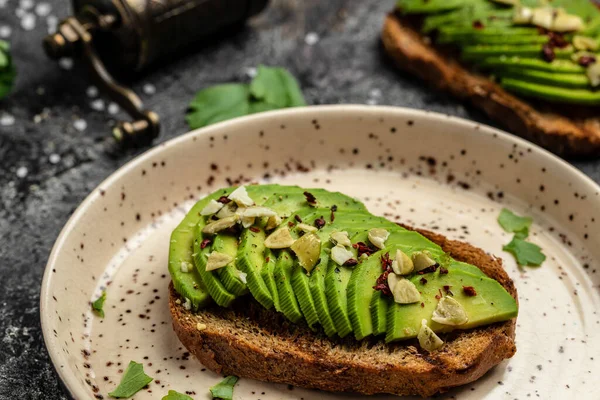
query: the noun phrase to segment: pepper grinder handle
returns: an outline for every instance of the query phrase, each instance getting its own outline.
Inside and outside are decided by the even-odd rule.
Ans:
[[[81,58],[87,66],[94,82],[99,88],[118,104],[132,117],[133,121],[119,121],[112,130],[113,136],[117,142],[124,146],[132,146],[148,144],[159,135],[160,123],[159,117],[155,112],[145,109],[141,100],[135,92],[117,82],[108,71],[98,56],[93,46],[91,31],[98,29],[106,29],[118,24],[118,20],[115,16],[100,14],[93,10],[88,9],[77,17],[70,17],[62,22],[57,32],[44,40],[44,47],[48,56],[54,59],[69,56]]]

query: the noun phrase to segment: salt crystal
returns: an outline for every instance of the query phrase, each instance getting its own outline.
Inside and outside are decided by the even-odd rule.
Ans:
[[[52,9],[50,4],[48,3],[38,3],[35,8],[35,11],[38,16],[43,17],[47,16],[50,14],[51,10]]]
[[[42,115],[38,114],[36,114],[33,119],[34,123],[38,124],[43,120]]]
[[[36,24],[36,18],[34,14],[33,14],[28,13],[24,14],[21,20],[21,26],[24,30],[29,31],[34,29]]]
[[[305,39],[305,43],[308,45],[312,45],[316,44],[319,40],[319,36],[317,33],[313,32],[310,32],[306,34]]]
[[[108,106],[108,110],[109,114],[113,114],[113,115],[118,113],[119,111],[119,107],[116,103],[112,103],[112,101]]]
[[[93,110],[98,111],[102,111],[105,109],[105,105],[104,100],[100,99],[96,99],[90,103],[90,106]]]
[[[375,98],[379,98],[382,96],[382,92],[380,89],[376,88],[370,90],[369,95],[370,97]]]
[[[11,27],[4,25],[2,26],[0,26],[0,38],[3,38],[5,39],[11,36],[12,31]]]
[[[62,57],[64,58],[60,58],[59,63],[60,67],[66,70],[68,70],[72,69],[73,65],[73,61],[72,59],[67,57]]]
[[[0,126],[11,126],[15,123],[15,119],[14,116],[4,113],[0,118]]]
[[[244,68],[244,74],[250,78],[254,78],[257,74],[257,69],[254,67],[248,67]]]
[[[91,86],[87,88],[86,93],[88,97],[92,97],[93,98],[97,96],[98,94],[98,90],[95,86]]]
[[[26,11],[21,8],[17,8],[15,11],[15,15],[19,18],[23,18],[26,13]]]
[[[28,172],[28,171],[27,167],[23,166],[20,166],[16,171],[16,173],[17,177],[21,178],[25,178],[27,176]]]
[[[84,131],[87,127],[87,123],[85,120],[81,119],[78,119],[73,122],[73,127],[79,131]]]
[[[29,10],[33,8],[34,4],[33,0],[20,0],[19,5],[19,7],[25,10]]]
[[[60,162],[61,158],[62,157],[58,154],[54,153],[49,156],[49,162],[52,164],[56,164]]]
[[[144,94],[151,95],[156,93],[156,89],[154,85],[150,84],[146,84],[143,87]]]

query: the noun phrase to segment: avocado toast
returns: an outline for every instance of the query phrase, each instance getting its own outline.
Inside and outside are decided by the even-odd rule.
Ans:
[[[446,240],[443,236],[398,225],[369,213],[361,202],[337,192],[278,185],[254,185],[216,191],[196,204],[172,234],[169,255],[169,271],[171,275],[170,306],[175,331],[182,342],[204,365],[216,372],[331,391],[349,391],[367,394],[380,393],[430,395],[474,380],[515,352],[514,331],[518,309],[514,285],[503,269],[501,261],[468,244]]]
[[[557,0],[550,2],[534,0],[399,0],[395,10],[386,17],[382,34],[382,41],[386,52],[398,67],[418,76],[433,86],[468,101],[513,132],[532,140],[561,155],[600,155],[600,10],[589,0]]]

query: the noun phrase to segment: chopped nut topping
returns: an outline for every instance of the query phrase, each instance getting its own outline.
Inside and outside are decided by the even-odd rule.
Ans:
[[[432,320],[438,323],[446,325],[455,326],[463,325],[468,322],[468,317],[466,311],[460,303],[452,297],[445,296],[440,299],[436,308],[433,313]]]
[[[267,230],[272,230],[276,228],[281,224],[282,220],[279,216],[274,216],[268,218],[267,224],[265,228]]]
[[[315,227],[307,224],[301,223],[300,223],[296,225],[297,228],[305,232],[316,232],[319,230]]]
[[[409,304],[419,302],[421,301],[421,295],[414,284],[410,280],[402,278],[400,276],[391,289],[395,302],[401,304]],[[389,274],[388,283],[391,276],[399,277],[397,275],[393,274]]]
[[[233,257],[227,254],[213,251],[208,256],[206,266],[206,271],[210,271],[218,269],[224,267],[233,261]]]
[[[221,210],[222,207],[223,209],[223,204],[213,199],[200,211],[200,215],[202,216],[206,216],[215,214]]]
[[[331,258],[337,265],[343,266],[346,262],[354,257],[353,252],[347,249],[342,245],[338,244],[332,248],[331,253]]]
[[[207,325],[203,323],[197,323],[196,328],[198,331],[202,331],[206,329],[207,329]]]
[[[330,236],[331,241],[335,244],[339,244],[343,246],[349,247],[353,245],[352,244],[348,236],[348,232],[344,231],[333,231]]]
[[[318,263],[321,251],[321,242],[319,237],[313,233],[308,233],[303,236],[292,244],[291,248],[298,258],[300,264],[306,271],[310,273]]]
[[[293,245],[295,241],[291,235],[288,227],[284,227],[277,230],[270,234],[266,239],[264,243],[267,248],[276,249],[280,249],[287,248]]]
[[[419,331],[417,336],[420,347],[427,351],[431,352],[441,348],[444,344],[443,340],[437,336],[433,330],[427,326],[427,320],[423,319],[421,323],[421,327]]]
[[[244,186],[240,186],[231,193],[228,197],[231,200],[236,202],[239,206],[244,207],[249,207],[253,205],[254,205],[254,201],[250,198],[245,187]]]
[[[409,256],[405,254],[401,249],[397,249],[394,259],[391,266],[394,272],[399,275],[405,275],[410,274],[414,270],[414,266],[413,262]]]
[[[383,249],[385,245],[385,241],[386,241],[390,234],[388,231],[382,228],[373,228],[368,231],[368,238],[371,243],[376,247],[380,249]]]
[[[419,271],[424,270],[433,266],[437,266],[437,262],[433,259],[428,251],[420,251],[412,254],[411,258],[414,265],[414,270]],[[435,267],[434,270],[435,272]]]
[[[231,227],[235,225],[239,221],[239,217],[236,215],[224,218],[212,222],[206,225],[202,230],[203,233],[210,234],[214,234],[221,231]]]

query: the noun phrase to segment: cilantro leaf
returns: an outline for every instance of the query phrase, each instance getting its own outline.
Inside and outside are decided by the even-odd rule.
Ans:
[[[4,97],[9,94],[12,89],[16,72],[10,54],[10,46],[8,42],[0,40],[0,99]]]
[[[100,297],[92,303],[92,308],[100,317],[104,318],[105,314],[103,310],[103,306],[106,299],[106,293],[107,292],[103,291]]]
[[[233,396],[233,389],[239,378],[235,376],[229,376],[217,384],[210,388],[210,391],[213,399],[232,400]]]
[[[515,237],[512,241],[503,247],[504,250],[512,254],[515,258],[518,264],[522,266],[539,266],[545,261],[546,257],[541,251],[540,247],[534,244]]]
[[[170,390],[167,395],[162,398],[161,400],[193,400],[193,398],[187,395],[179,393],[173,390]]]
[[[249,110],[249,104],[248,99],[249,93],[248,86],[244,84],[223,84],[210,87],[199,92],[190,104],[189,108],[190,110],[186,117],[187,122],[192,129],[198,128],[204,126],[214,123],[248,114]]]
[[[277,67],[268,67],[260,65],[256,76],[250,84],[230,83],[213,86],[199,91],[189,106],[189,110],[186,116],[186,120],[191,129],[195,129],[218,122],[246,115],[283,108],[306,105],[296,79],[285,69]]]
[[[532,219],[528,217],[521,217],[515,214],[511,211],[505,208],[501,212],[498,218],[498,221],[502,228],[507,232],[514,232],[519,239],[524,239],[528,237],[529,232],[529,228],[532,223]]]
[[[143,370],[143,364],[137,363],[131,360],[121,379],[119,386],[109,393],[109,396],[116,398],[129,398],[148,385],[153,379],[145,374]]]

